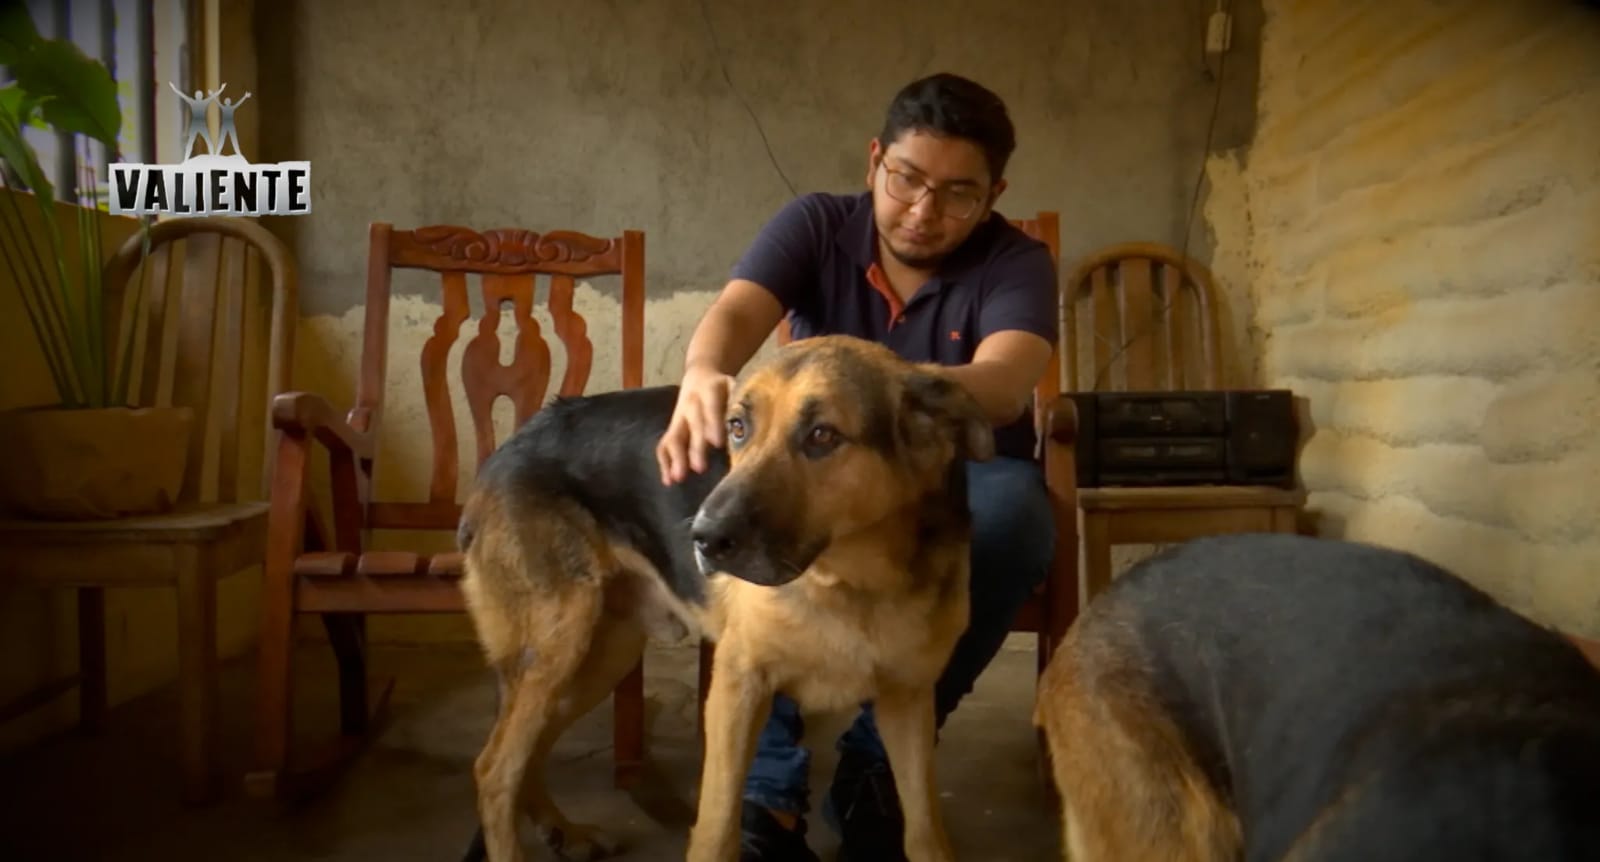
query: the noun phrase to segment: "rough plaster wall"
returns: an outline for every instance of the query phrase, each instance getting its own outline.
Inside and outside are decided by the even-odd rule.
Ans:
[[[1206,75],[1201,40],[1211,0],[1000,2],[986,19],[955,0],[924,4],[910,17],[864,1],[772,6],[750,2],[583,4],[480,2],[465,10],[414,0],[352,3],[294,2],[257,9],[263,159],[312,161],[316,212],[308,218],[275,220],[300,255],[304,318],[297,348],[297,384],[349,405],[359,360],[367,224],[378,219],[404,226],[445,222],[481,227],[567,228],[608,235],[633,227],[647,233],[646,384],[675,382],[688,336],[736,256],[790,194],[779,168],[798,191],[862,189],[867,143],[895,89],[917,76],[945,68],[979,78],[1007,99],[1020,134],[1000,210],[1017,217],[1045,208],[1061,211],[1063,264],[1110,242],[1144,239],[1180,244],[1216,86]],[[381,441],[379,495],[417,499],[426,487],[431,453],[416,361],[439,313],[436,282],[402,273],[392,313],[387,428]],[[1240,3],[1212,152],[1242,148],[1253,133],[1260,3]],[[577,302],[595,346],[592,388],[620,384],[616,287],[599,281],[579,288]],[[1197,216],[1190,252],[1207,261],[1212,238]],[[1244,316],[1241,281],[1223,281],[1224,305]],[[509,407],[502,401],[497,415],[502,432],[509,428]],[[555,375],[563,368],[563,350],[552,340]],[[456,620],[407,624],[456,630]],[[753,112],[774,153],[770,160]],[[1228,333],[1243,335],[1245,316]]]
[[[1218,258],[1247,257],[1257,327],[1265,334],[1261,369],[1267,384],[1291,387],[1309,400],[1312,427],[1303,453],[1302,474],[1323,532],[1411,549],[1450,566],[1530,616],[1590,636],[1600,634],[1600,537],[1596,524],[1600,444],[1593,431],[1600,412],[1600,161],[1600,12],[1567,0],[1474,6],[1418,0],[1354,5],[1326,0],[1272,8],[1263,37],[1259,132],[1247,162],[1249,234],[1226,233]]]

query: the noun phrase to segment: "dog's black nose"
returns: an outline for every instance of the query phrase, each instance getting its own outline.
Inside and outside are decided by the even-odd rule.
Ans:
[[[725,560],[738,549],[738,537],[734,523],[731,519],[717,518],[710,518],[703,516],[695,517],[691,530],[691,535],[696,549],[707,561],[714,562]]]

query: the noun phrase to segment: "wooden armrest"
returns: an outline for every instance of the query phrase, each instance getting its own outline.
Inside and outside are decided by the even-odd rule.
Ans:
[[[273,401],[271,416],[275,428],[312,435],[331,449],[343,449],[363,458],[373,458],[373,436],[370,432],[359,432],[337,415],[329,402],[319,395],[307,392],[291,392],[278,395]]]
[[[1076,440],[1077,424],[1076,405],[1070,397],[1063,395],[1055,397],[1045,408],[1044,427],[1047,443],[1074,444]]]

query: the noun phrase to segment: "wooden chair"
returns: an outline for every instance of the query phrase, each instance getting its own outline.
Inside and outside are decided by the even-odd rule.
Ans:
[[[1157,243],[1116,244],[1088,257],[1071,272],[1064,285],[1066,379],[1076,391],[1209,390],[1223,388],[1212,278],[1205,266]],[[1110,548],[1114,545],[1180,542],[1210,534],[1253,531],[1295,532],[1302,493],[1292,489],[1259,486],[1079,487],[1075,494],[1085,552],[1084,602],[1098,594],[1112,579]],[[1061,459],[1070,464],[1074,451],[1067,445],[1076,419],[1073,405],[1063,397],[1053,409]],[[1075,471],[1064,467],[1059,482],[1064,489]]]
[[[461,351],[460,378],[470,416],[473,450],[479,464],[497,445],[491,407],[500,396],[510,399],[518,426],[544,404],[551,377],[550,351],[532,314],[538,275],[549,277],[548,310],[568,360],[558,393],[580,395],[589,383],[592,349],[584,321],[573,309],[575,279],[621,276],[621,386],[637,388],[643,381],[644,234],[631,230],[607,239],[569,231],[492,230],[480,233],[464,227],[439,225],[406,230],[375,222],[369,232],[367,304],[360,375],[353,406],[344,418],[320,395],[302,392],[283,395],[273,403],[273,423],[282,433],[272,491],[263,598],[255,767],[247,783],[256,795],[294,793],[353,752],[384,710],[392,682],[381,689],[374,707],[369,706],[364,624],[368,614],[465,612],[458,586],[460,553],[378,550],[371,545],[372,530],[434,531],[450,549],[460,514],[458,436],[447,359],[470,312],[467,275],[478,275],[484,315]],[[440,276],[443,312],[421,352],[422,385],[432,443],[430,484],[425,501],[376,500],[372,492],[386,385],[392,274],[397,269],[425,270]],[[322,619],[339,664],[341,733],[330,753],[311,759],[291,758],[294,623],[307,614]],[[643,666],[636,666],[614,697],[617,782],[625,783],[635,775],[643,759]],[[312,516],[308,490],[313,439],[327,450],[331,476],[331,531]],[[498,330],[506,306],[517,330],[514,361],[501,365]]]
[[[1076,484],[1074,451],[1075,412],[1063,413],[1057,399],[1061,391],[1060,366],[1060,337],[1035,389],[1034,408],[1042,462],[1055,520],[1056,544],[1051,569],[1045,582],[1023,607],[1013,625],[1013,631],[1038,633],[1037,672],[1041,674],[1076,616],[1080,607],[1079,540],[1075,498]],[[1059,213],[1041,210],[1033,219],[1012,220],[1024,233],[1047,244],[1059,275],[1060,261]]]
[[[103,724],[107,708],[106,588],[173,587],[177,601],[180,721],[184,799],[195,803],[213,800],[218,790],[216,721],[218,709],[217,581],[259,563],[267,534],[265,491],[271,456],[267,404],[288,385],[298,307],[296,265],[286,246],[253,219],[202,217],[163,221],[152,226],[150,259],[141,264],[143,236],[135,234],[118,250],[105,267],[109,321],[124,321],[139,358],[128,391],[142,405],[192,407],[196,422],[178,508],[162,515],[78,522],[7,521],[0,524],[4,576],[45,586],[77,589],[80,673],[48,696],[78,683],[81,725],[93,731]],[[148,274],[135,306],[125,308],[128,286]]]
[[[1075,503],[1074,416],[1070,403],[1057,403],[1060,391],[1059,346],[1051,352],[1050,361],[1035,388],[1034,405],[1041,443],[1041,458],[1054,513],[1057,535],[1054,558],[1045,581],[1025,603],[1012,625],[1012,631],[1037,634],[1037,672],[1042,674],[1054,651],[1077,615],[1080,598],[1078,528]],[[1059,213],[1041,210],[1033,219],[1011,220],[1026,234],[1045,243],[1059,270]],[[714,650],[710,642],[701,645],[699,680],[702,723],[705,696],[708,691]],[[786,344],[792,339],[787,318],[779,324],[778,343]]]

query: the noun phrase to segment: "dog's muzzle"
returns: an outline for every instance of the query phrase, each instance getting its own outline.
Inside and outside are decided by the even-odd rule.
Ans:
[[[695,516],[690,529],[696,560],[702,574],[707,576],[722,573],[759,585],[777,586],[795,579],[801,571],[797,566],[781,564],[774,554],[775,550],[749,515],[749,509],[735,495],[713,495]]]

